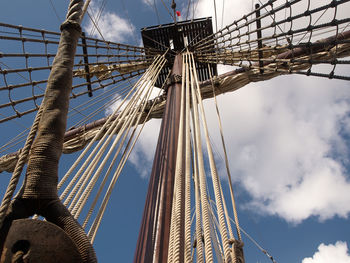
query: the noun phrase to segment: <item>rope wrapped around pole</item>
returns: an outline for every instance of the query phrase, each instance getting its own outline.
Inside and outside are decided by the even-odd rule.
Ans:
[[[37,135],[32,147],[28,162],[28,167],[23,185],[16,197],[12,202],[6,216],[3,227],[0,231],[1,235],[7,231],[13,220],[21,218],[25,218],[34,214],[38,214],[43,216],[49,221],[63,229],[74,242],[81,256],[83,262],[97,262],[94,250],[83,229],[60,201],[57,193],[58,171],[58,165],[62,150],[64,139],[69,102],[69,98],[72,86],[72,72],[74,63],[74,59],[77,43],[81,33],[80,21],[82,13],[83,0],[72,0],[69,5],[68,12],[65,20],[61,27],[61,36],[57,54],[54,60],[51,72],[49,77],[46,91],[44,99],[43,112],[39,125]],[[0,245],[3,246],[1,239]]]

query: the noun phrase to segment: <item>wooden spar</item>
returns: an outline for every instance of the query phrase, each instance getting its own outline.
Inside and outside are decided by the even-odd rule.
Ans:
[[[160,130],[153,166],[148,189],[137,245],[134,258],[134,263],[145,262],[167,262],[171,215],[173,195],[178,133],[180,114],[181,83],[173,83],[168,87],[167,101]],[[172,76],[177,75],[181,75],[182,67],[182,54],[176,55],[172,71]]]
[[[84,62],[85,66],[84,68],[86,73],[88,73],[85,76],[87,83],[88,92],[88,96],[91,97],[93,96],[91,84],[91,80],[90,76],[89,67],[88,55],[87,50],[86,37],[84,32],[81,32],[82,47],[84,56]]]
[[[261,5],[257,4],[255,6],[256,12],[255,10],[256,15],[257,39],[258,45],[258,49],[259,65],[260,69],[259,70],[262,75],[263,73],[263,61],[260,59],[263,57],[263,53],[262,48],[263,48],[262,41],[261,25],[260,12],[260,6]]]

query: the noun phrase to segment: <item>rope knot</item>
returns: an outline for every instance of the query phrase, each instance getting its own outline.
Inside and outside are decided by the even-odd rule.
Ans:
[[[220,88],[220,79],[216,77],[214,77],[212,81],[213,81],[213,84],[215,88]]]
[[[66,20],[61,24],[60,29],[61,31],[65,30],[74,29],[80,33],[82,30],[80,24],[77,22],[76,21],[67,19],[68,20]]]

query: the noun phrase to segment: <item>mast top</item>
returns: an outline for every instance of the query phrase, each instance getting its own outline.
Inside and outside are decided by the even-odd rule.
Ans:
[[[213,35],[212,18],[210,17],[189,20],[172,23],[146,27],[141,29],[141,33],[146,55],[152,58],[155,53],[163,54],[168,50],[172,51],[167,53],[167,57],[168,63],[164,69],[162,70],[156,83],[156,87],[161,87],[169,72],[174,61],[174,53],[178,53],[186,49],[192,50],[190,48],[203,39],[209,39],[209,37]],[[197,68],[199,81],[204,81],[210,78],[208,67],[208,63],[198,63]],[[217,68],[216,64],[209,64],[213,75],[217,75]],[[214,39],[210,49],[215,51],[214,44]]]

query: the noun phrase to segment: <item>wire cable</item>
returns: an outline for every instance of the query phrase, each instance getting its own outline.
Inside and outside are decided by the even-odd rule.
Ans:
[[[58,14],[58,13],[52,1],[53,0],[49,0],[51,7],[52,7],[55,14],[59,23],[63,22],[62,21]]]

